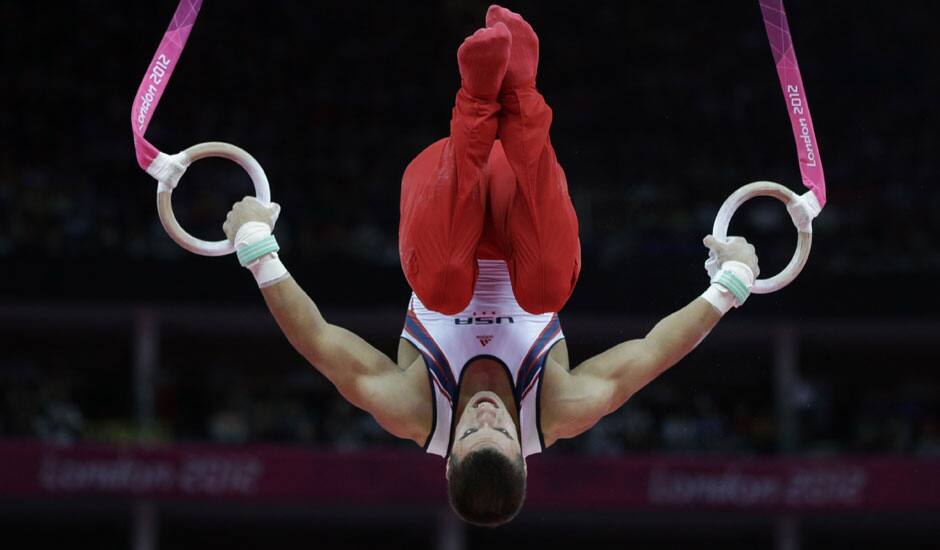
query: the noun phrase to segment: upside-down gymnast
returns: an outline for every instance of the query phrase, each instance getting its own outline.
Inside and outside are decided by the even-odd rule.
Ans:
[[[739,237],[719,242],[709,235],[704,242],[723,267],[702,296],[658,322],[645,337],[624,342],[570,370],[567,350],[557,315],[571,294],[579,274],[580,254],[577,219],[568,194],[566,178],[548,138],[552,113],[536,87],[538,40],[531,26],[517,13],[492,5],[486,15],[486,25],[464,41],[457,53],[461,83],[452,113],[449,137],[427,147],[405,168],[401,193],[400,251],[402,268],[413,291],[399,345],[397,363],[349,331],[326,322],[311,299],[290,276],[274,251],[247,262],[275,319],[293,346],[336,386],[345,399],[372,415],[390,434],[415,441],[429,452],[445,457],[449,499],[454,511],[467,522],[489,526],[506,523],[520,510],[525,496],[526,458],[559,440],[583,433],[692,350],[731,307],[741,305],[759,270],[754,248]],[[270,235],[280,208],[248,198],[235,204],[223,228],[240,253]]]

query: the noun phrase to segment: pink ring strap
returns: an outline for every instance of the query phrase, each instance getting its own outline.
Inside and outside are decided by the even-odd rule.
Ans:
[[[137,159],[141,168],[147,171],[160,151],[147,140],[144,136],[185,46],[202,4],[202,0],[181,0],[165,34],[156,51],[134,99],[131,111],[131,123]]]
[[[800,170],[803,184],[813,192],[821,208],[826,204],[826,192],[825,181],[820,153],[814,130],[808,102],[802,80],[782,0],[760,0],[760,7],[762,12],[765,28],[772,51],[781,87],[787,104],[789,116],[798,153]]]

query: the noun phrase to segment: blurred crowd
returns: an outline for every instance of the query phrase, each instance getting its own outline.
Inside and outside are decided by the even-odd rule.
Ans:
[[[346,403],[323,377],[309,371],[263,373],[229,366],[188,374],[163,372],[156,387],[155,420],[144,429],[135,417],[130,400],[112,397],[103,405],[101,395],[121,396],[127,381],[104,372],[98,374],[62,369],[50,371],[25,363],[0,365],[0,437],[31,438],[63,443],[82,441],[206,441],[229,444],[274,443],[347,450],[414,445],[388,435],[370,416]],[[769,386],[731,394],[719,387],[696,388],[674,381],[657,381],[579,438],[558,442],[556,451],[606,455],[639,452],[754,455],[781,453],[778,424]],[[816,456],[846,453],[880,453],[940,456],[940,385],[904,384],[868,388],[835,407],[832,380],[819,380],[800,391],[797,453]]]

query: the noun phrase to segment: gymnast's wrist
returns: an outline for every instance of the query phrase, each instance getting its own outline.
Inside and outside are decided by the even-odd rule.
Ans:
[[[271,226],[264,222],[250,221],[243,224],[236,233],[234,240],[234,244],[239,263],[250,271],[254,277],[260,289],[277,283],[289,276],[288,272],[278,256],[279,245],[273,235]]]
[[[734,261],[723,262],[721,268],[712,279],[709,287],[701,296],[723,315],[733,307],[740,307],[747,298],[756,278],[752,270],[745,263]]]

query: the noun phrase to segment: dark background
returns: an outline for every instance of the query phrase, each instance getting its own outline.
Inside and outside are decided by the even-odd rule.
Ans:
[[[404,304],[408,291],[397,260],[398,191],[402,168],[424,147],[447,133],[452,98],[459,83],[454,53],[462,38],[482,24],[485,2],[355,3],[329,6],[292,3],[207,2],[147,136],[159,148],[172,153],[199,141],[228,140],[250,151],[267,168],[274,199],[285,207],[278,232],[290,270],[323,302],[344,305]],[[530,18],[542,39],[539,86],[556,113],[552,136],[580,217],[584,256],[583,276],[569,307],[657,313],[682,304],[703,286],[701,243],[723,198],[743,183],[766,178],[800,190],[795,149],[757,4],[742,2],[595,3],[590,8],[558,3],[523,2],[513,6]],[[3,189],[0,204],[0,258],[14,266],[0,282],[0,292],[8,299],[58,301],[187,300],[255,303],[256,293],[229,261],[193,257],[167,239],[155,215],[153,181],[135,165],[129,125],[129,103],[176,4],[85,2],[47,9],[20,2],[2,2],[5,83]],[[749,304],[749,314],[929,315],[937,309],[930,283],[940,271],[940,192],[936,189],[938,137],[938,37],[931,30],[936,9],[930,2],[907,2],[891,11],[879,3],[791,2],[788,7],[829,184],[830,203],[815,225],[814,254],[804,274],[793,287]],[[174,195],[178,217],[192,233],[210,240],[223,237],[220,226],[230,204],[251,190],[246,176],[228,162],[208,160],[195,165]],[[748,205],[731,227],[758,243],[764,273],[776,272],[788,260],[796,236],[782,207],[769,198]],[[924,292],[899,292],[887,279]]]
[[[0,310],[0,436],[48,441],[273,443],[342,449],[397,445],[306,367],[270,325],[251,277],[231,258],[203,258],[185,252],[166,236],[156,216],[154,181],[136,165],[129,121],[131,100],[176,5],[175,1],[42,3],[1,1],[2,108],[0,114]],[[802,439],[795,448],[779,444],[770,353],[759,338],[737,345],[707,343],[589,435],[558,447],[568,453],[721,453],[739,456],[795,454],[938,456],[940,378],[932,328],[940,317],[935,282],[940,274],[940,134],[940,40],[935,29],[940,10],[934,2],[786,2],[827,178],[829,203],[814,224],[813,253],[801,276],[782,292],[753,298],[731,317],[741,324],[815,326],[800,351]],[[726,195],[747,182],[772,179],[802,193],[795,149],[757,2],[513,2],[542,39],[539,87],[556,114],[551,135],[580,219],[583,256],[581,279],[561,319],[623,318],[625,326],[591,334],[565,323],[574,363],[621,340],[639,336],[657,319],[688,302],[705,288],[703,238]],[[262,162],[283,211],[276,232],[287,267],[331,319],[404,309],[409,293],[397,255],[398,193],[403,168],[423,147],[446,135],[454,95],[460,83],[454,55],[462,39],[483,24],[486,2],[245,2],[208,0],[146,136],[168,154],[202,141],[227,141],[241,146]],[[243,308],[264,327],[238,337],[171,325],[163,331],[156,389],[156,426],[142,435],[134,419],[131,339],[120,322],[86,322],[99,308]],[[201,238],[216,240],[229,205],[251,191],[249,178],[233,164],[213,159],[194,164],[174,193],[174,208],[183,226]],[[12,516],[19,503],[6,501],[0,525],[22,535],[43,530],[53,540],[127,541],[122,506],[98,502],[84,525],[68,521],[73,504],[40,503]],[[757,199],[741,209],[731,229],[756,244],[765,277],[784,267],[797,240],[784,208],[772,199]],[[771,532],[761,521],[709,524],[704,516],[684,535],[643,517],[628,526],[639,546],[713,540],[727,547],[770,546]],[[807,549],[842,540],[845,547],[917,547],[938,533],[894,519],[873,536],[858,528],[878,522],[851,518],[807,525],[804,540]],[[354,528],[339,522],[276,524],[251,512],[241,535],[285,544],[314,532],[343,541]],[[216,538],[219,527],[193,510],[167,513],[161,541],[185,548],[185,531]],[[392,354],[401,324],[373,321],[349,326]],[[828,329],[856,323],[877,327],[867,335],[828,340]],[[596,545],[630,539],[631,534],[616,530],[609,538],[595,532]],[[420,528],[406,523],[394,536],[420,540]],[[532,518],[512,535],[533,540]],[[378,526],[372,536],[387,541],[391,528]],[[495,542],[473,530],[470,543]],[[235,417],[235,435],[218,427]]]

